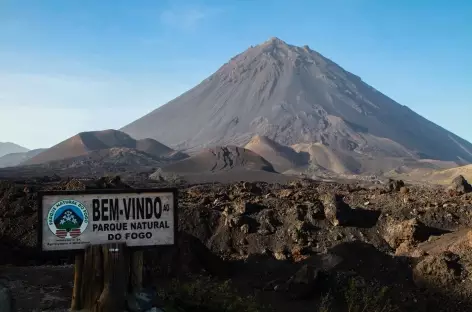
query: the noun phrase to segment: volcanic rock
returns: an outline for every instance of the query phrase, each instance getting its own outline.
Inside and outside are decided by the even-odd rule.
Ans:
[[[259,234],[264,235],[268,235],[273,234],[276,230],[277,221],[275,217],[274,212],[271,210],[264,210],[259,213],[258,217],[258,221],[260,225],[258,231]]]
[[[401,244],[405,242],[412,243],[416,243],[421,242],[427,240],[431,233],[430,229],[421,222],[414,218],[409,220],[398,223],[394,222],[390,222],[386,227],[385,231],[384,236],[385,241],[394,249],[398,248]]]
[[[460,175],[453,179],[453,180],[451,184],[448,188],[448,190],[453,191],[457,194],[463,194],[467,193],[472,192],[472,187],[465,178],[461,175]]]
[[[437,255],[431,255],[426,257],[416,265],[413,271],[413,277],[416,284],[421,287],[438,289],[450,286],[459,280],[463,269],[459,261],[459,256],[450,252],[444,252]]]
[[[332,225],[337,226],[341,226],[345,225],[350,221],[351,213],[351,208],[343,201],[342,196],[329,193],[324,195],[321,199],[324,207],[324,211],[326,218],[330,221]]]
[[[401,180],[399,180],[389,179],[387,183],[387,191],[392,192],[397,192],[401,191],[401,190],[405,185],[403,181]]]
[[[292,298],[297,299],[306,299],[314,296],[320,279],[320,270],[311,265],[304,265],[288,280],[285,286]]]

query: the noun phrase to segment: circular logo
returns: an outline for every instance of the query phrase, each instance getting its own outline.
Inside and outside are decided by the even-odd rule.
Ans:
[[[49,211],[47,220],[49,228],[53,234],[60,238],[69,239],[77,237],[83,233],[87,227],[89,222],[88,217],[88,212],[83,204],[75,200],[61,200],[52,206]]]

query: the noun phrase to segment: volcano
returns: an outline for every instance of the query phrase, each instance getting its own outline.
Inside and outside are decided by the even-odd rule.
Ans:
[[[250,48],[230,60],[209,77],[193,88],[180,96],[121,129],[135,139],[152,138],[175,149],[191,151],[206,147],[230,145],[245,146],[256,136],[266,137],[274,142],[287,146],[299,144],[320,144],[338,153],[380,159],[387,157],[418,159],[433,159],[463,163],[472,163],[472,144],[419,115],[407,107],[396,102],[367,84],[359,77],[345,70],[340,66],[307,46],[299,47],[291,45],[277,38],[272,38],[266,42]]]

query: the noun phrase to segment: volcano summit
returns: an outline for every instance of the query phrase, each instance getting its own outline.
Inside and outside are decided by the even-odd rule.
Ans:
[[[306,46],[300,47],[290,45],[277,38],[272,39],[249,49],[233,58],[200,84],[168,103],[126,126],[121,130],[138,139],[151,137],[176,149],[191,150],[220,145],[233,145],[244,146],[256,135],[265,136],[278,143],[285,145],[308,143],[320,143],[333,150],[371,157],[402,157],[422,159],[434,159],[468,163],[472,161],[472,144],[424,118],[405,106],[399,104],[368,85],[357,76],[348,72],[332,61]]]

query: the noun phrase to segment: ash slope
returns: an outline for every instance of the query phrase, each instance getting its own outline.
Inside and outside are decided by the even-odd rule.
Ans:
[[[275,37],[266,42],[251,48],[233,58],[208,78],[192,89],[147,115],[121,129],[137,139],[150,137],[177,149],[193,150],[207,146],[226,145],[244,146],[256,135],[266,136],[282,145],[319,142],[334,149],[380,157],[409,157],[472,162],[472,144],[422,117],[407,107],[397,103],[365,83],[357,76],[348,72],[335,63],[309,48],[289,45]]]
[[[128,135],[122,132],[114,130],[105,130],[103,131],[82,132],[50,148],[21,164],[22,165],[34,165],[41,164],[84,156],[88,156],[90,152],[106,150],[114,148],[131,149],[148,154],[154,157],[174,159],[181,159],[188,156],[176,151],[152,139],[147,138],[140,140],[135,140]]]

